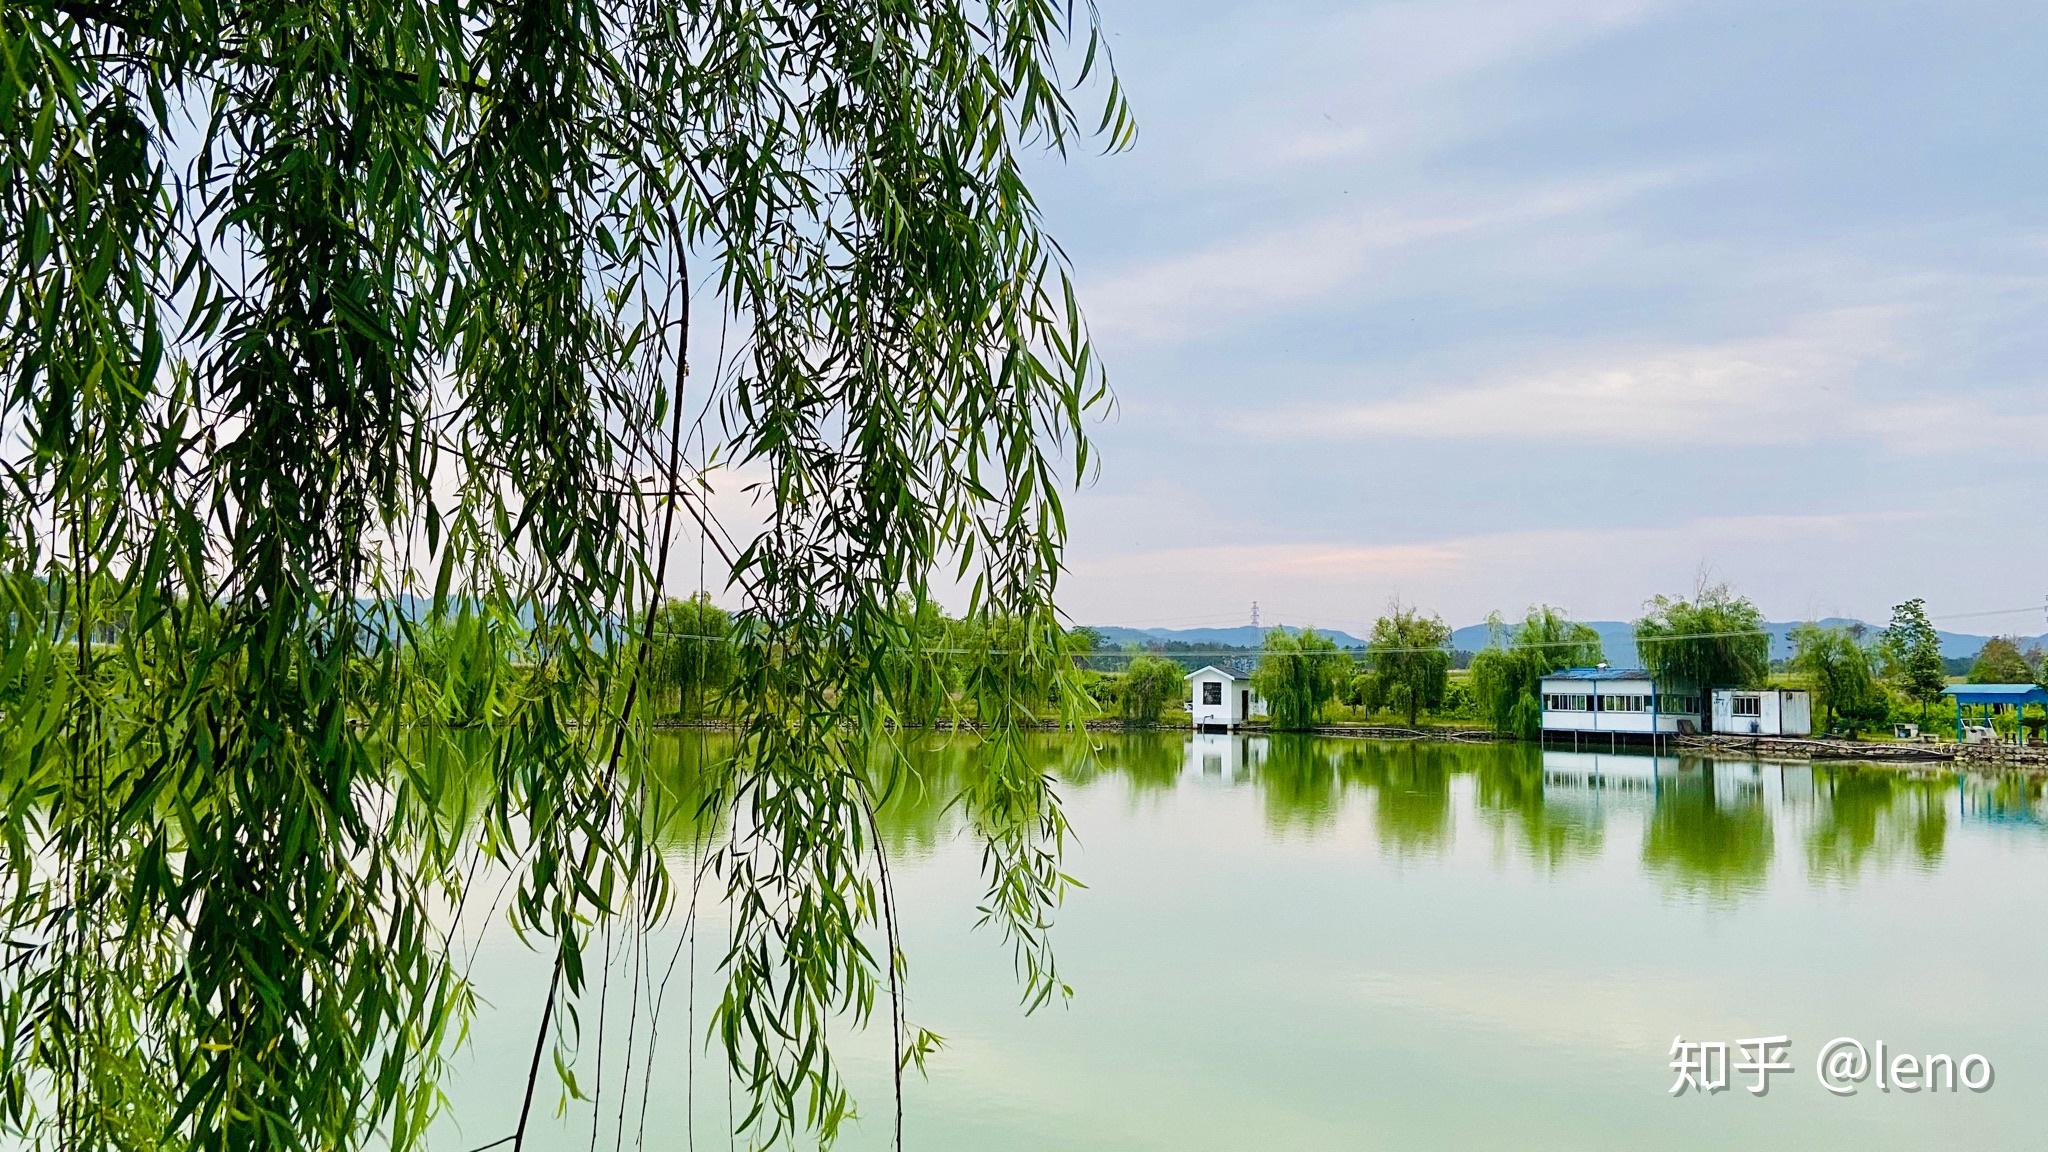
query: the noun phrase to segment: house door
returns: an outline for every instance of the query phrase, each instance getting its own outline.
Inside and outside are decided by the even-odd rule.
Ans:
[[[1241,690],[1240,697],[1240,703],[1239,718],[1246,720],[1250,719],[1249,700],[1249,694],[1248,690]]]

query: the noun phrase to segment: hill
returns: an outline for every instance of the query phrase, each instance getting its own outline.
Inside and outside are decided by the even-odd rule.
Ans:
[[[1139,629],[1116,626],[1093,626],[1112,645],[1138,644],[1143,645],[1154,642],[1176,642],[1194,645],[1208,645],[1256,649],[1262,646],[1267,628],[1255,628],[1246,625],[1229,628]],[[1364,641],[1341,631],[1317,628],[1318,633],[1331,637],[1342,647],[1363,647]],[[1299,632],[1299,627],[1287,625],[1275,625],[1288,633]]]
[[[1117,626],[1096,626],[1096,630],[1113,646],[1161,642],[1255,649],[1262,645],[1265,629],[1246,625],[1228,628],[1142,629]],[[1618,667],[1639,664],[1630,621],[1585,621],[1600,635],[1607,662]],[[1991,636],[1943,631],[1939,632],[1943,657],[1950,659],[1972,659]],[[1801,621],[1771,621],[1764,624],[1771,637],[1771,657],[1774,661],[1789,658],[1793,651],[1789,636]],[[1486,624],[1474,624],[1453,630],[1453,648],[1470,652],[1486,647],[1490,639]],[[1362,647],[1365,641],[1342,631],[1316,629],[1346,647]],[[1830,626],[1861,625],[1874,635],[1881,627],[1845,618],[1828,618],[1819,622]],[[2018,638],[2022,651],[2033,646],[2048,648],[2048,634]],[[1290,633],[1300,629],[1290,625],[1275,625]]]

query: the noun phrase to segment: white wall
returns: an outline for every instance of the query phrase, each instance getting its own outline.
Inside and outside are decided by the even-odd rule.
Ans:
[[[1808,693],[1801,691],[1781,692],[1780,735],[1807,736],[1813,733],[1811,699]]]
[[[1227,726],[1234,723],[1235,694],[1232,690],[1230,678],[1219,673],[1205,672],[1190,679],[1191,693],[1190,708],[1193,726],[1218,725]],[[1213,684],[1218,695],[1218,703],[1205,703],[1205,688]]]
[[[1602,711],[1543,711],[1542,729],[1551,732],[1568,732],[1638,734],[1674,734],[1681,730],[1681,721],[1690,721],[1697,729],[1699,717],[1695,714],[1663,712],[1660,701],[1659,711],[1624,712]],[[1651,696],[1655,687],[1648,679],[1595,681],[1546,678],[1540,682],[1539,692],[1545,696],[1556,694],[1608,697],[1621,696]]]
[[[1250,678],[1235,678],[1213,670],[1204,670],[1189,679],[1191,723],[1193,727],[1214,726],[1237,727],[1249,719],[1267,716],[1266,702],[1253,690]],[[1221,702],[1213,705],[1204,704],[1204,684],[1220,684]]]
[[[1716,689],[1712,699],[1714,733],[1731,735],[1802,736],[1812,733],[1812,713],[1809,693],[1801,691],[1777,690],[1744,691]],[[1738,716],[1733,712],[1737,696],[1758,698],[1760,716]]]

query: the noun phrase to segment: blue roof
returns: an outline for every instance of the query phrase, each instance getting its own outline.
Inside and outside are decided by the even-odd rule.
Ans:
[[[1964,704],[2026,704],[2031,703],[2048,705],[2048,691],[2035,684],[1963,684],[1950,686],[1944,690],[1945,694]]]
[[[1644,680],[1651,679],[1651,674],[1647,671],[1639,669],[1589,668],[1571,668],[1552,672],[1545,675],[1543,679],[1556,679],[1584,681]]]

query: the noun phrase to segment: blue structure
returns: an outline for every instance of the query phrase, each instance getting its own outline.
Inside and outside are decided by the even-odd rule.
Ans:
[[[1958,744],[1964,741],[1964,709],[1965,705],[1987,707],[1994,713],[2006,706],[2012,706],[2017,710],[2028,704],[2038,704],[2048,707],[2048,691],[2035,684],[1964,684],[1947,687],[1943,692],[1956,701],[1956,737]],[[2016,725],[2016,736],[2024,743],[2024,725]]]

